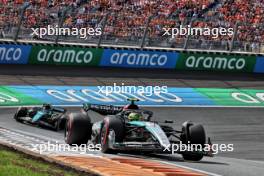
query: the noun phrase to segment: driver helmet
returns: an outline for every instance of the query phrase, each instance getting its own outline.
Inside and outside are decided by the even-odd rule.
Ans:
[[[138,121],[143,119],[143,116],[139,113],[137,113],[133,112],[129,114],[128,119],[131,121]]]
[[[43,109],[46,110],[50,110],[51,109],[51,105],[49,104],[43,104]]]

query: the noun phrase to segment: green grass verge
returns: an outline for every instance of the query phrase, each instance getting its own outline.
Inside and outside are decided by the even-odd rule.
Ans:
[[[0,144],[0,176],[81,176],[94,175],[92,174],[85,173],[81,172],[78,172],[68,168],[63,168],[58,165],[46,162],[39,159],[34,158],[30,156],[10,149],[2,146]]]

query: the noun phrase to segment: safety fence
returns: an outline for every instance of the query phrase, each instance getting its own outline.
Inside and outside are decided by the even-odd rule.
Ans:
[[[181,14],[177,6],[175,10],[169,9],[156,14],[153,7],[153,12],[149,14],[145,14],[140,11],[142,7],[139,5],[131,9],[127,6],[124,11],[107,9],[103,10],[94,5],[94,2],[87,2],[78,6],[67,5],[55,6],[45,6],[44,4],[26,2],[22,4],[10,3],[8,5],[0,4],[0,39],[7,39],[15,41],[24,40],[37,41],[48,41],[52,43],[68,42],[79,43],[86,45],[94,45],[99,47],[103,45],[131,46],[145,48],[151,47],[173,49],[171,50],[193,49],[198,50],[239,52],[260,53],[264,53],[263,32],[263,24],[260,19],[252,23],[250,18],[243,20],[226,20],[220,10],[214,8],[203,17],[193,16],[181,17]],[[220,0],[217,8],[221,6]],[[184,33],[182,36],[178,33]],[[167,12],[171,10],[175,12]]]

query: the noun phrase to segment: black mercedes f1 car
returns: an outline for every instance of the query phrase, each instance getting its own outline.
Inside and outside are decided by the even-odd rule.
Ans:
[[[172,152],[182,154],[184,159],[189,160],[199,161],[205,156],[212,156],[212,151],[204,150],[206,145],[211,145],[210,139],[206,144],[206,137],[205,131],[202,125],[193,123],[188,121],[182,124],[182,130],[176,130],[172,127],[165,124],[174,122],[167,120],[163,122],[152,121],[153,112],[141,109],[134,103],[136,100],[132,99],[130,104],[124,107],[104,105],[84,104],[81,113],[72,113],[68,115],[67,122],[65,129],[65,139],[66,143],[71,145],[75,144],[79,145],[83,144],[87,144],[88,140],[95,144],[101,144],[101,151],[104,153],[113,153],[130,151],[144,153],[170,153]],[[183,151],[179,150],[175,150],[175,146],[181,144],[196,144],[196,146],[200,146],[200,150]],[[105,116],[102,121],[100,121],[92,124],[89,115],[89,111],[94,111]]]
[[[66,109],[65,109],[58,107],[54,107],[49,104],[43,104],[42,107],[19,107],[16,112],[14,116],[14,119],[19,122],[25,123],[37,126],[54,130],[58,131],[64,129],[66,121]]]

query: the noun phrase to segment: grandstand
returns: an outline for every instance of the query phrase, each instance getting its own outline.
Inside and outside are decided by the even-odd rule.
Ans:
[[[213,50],[264,53],[264,0],[180,0],[79,0],[31,0],[27,2],[20,0],[0,0],[0,39],[29,40],[43,40],[53,42],[69,42],[99,45],[121,45],[139,47],[150,47],[178,49]],[[31,28],[36,28],[45,27],[48,25],[58,25],[61,27],[76,28],[86,27],[94,28],[99,27],[103,29],[103,34],[100,36],[90,36],[85,39],[75,36],[45,36],[41,39],[31,34],[32,32]],[[194,27],[218,28],[216,27],[234,28],[234,36],[219,36],[217,39],[210,36],[177,36],[173,39],[163,35],[163,28],[174,28],[182,25],[190,25]]]

